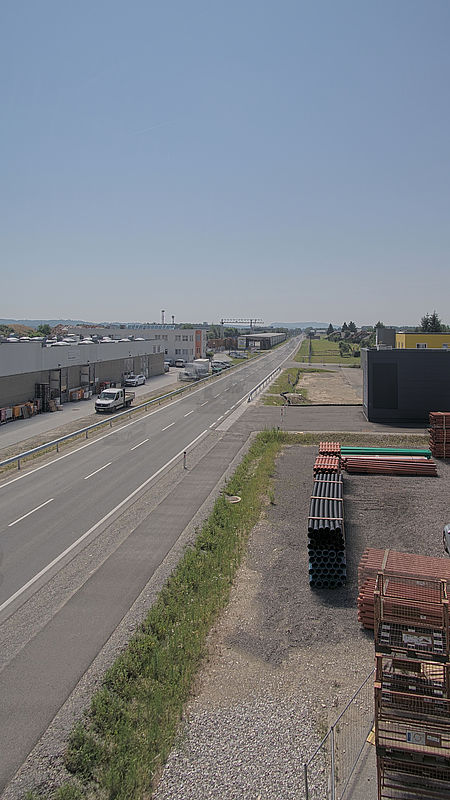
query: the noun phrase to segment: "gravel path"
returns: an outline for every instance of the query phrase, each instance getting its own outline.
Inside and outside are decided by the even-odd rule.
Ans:
[[[278,460],[275,478],[275,505],[267,504],[265,515],[250,537],[247,559],[240,570],[228,606],[209,638],[209,657],[199,677],[194,697],[187,707],[177,743],[168,760],[155,794],[156,800],[202,800],[206,798],[268,800],[304,799],[303,762],[311,755],[329,725],[373,667],[373,636],[360,628],[356,615],[357,566],[364,547],[387,547],[442,556],[441,533],[450,486],[450,464],[439,463],[440,478],[391,478],[380,476],[344,476],[348,570],[348,584],[343,590],[316,593],[309,590],[306,542],[306,523],[316,447],[286,447]],[[376,800],[376,780],[372,761],[352,792],[352,800]],[[317,775],[313,797],[326,798],[325,774]]]

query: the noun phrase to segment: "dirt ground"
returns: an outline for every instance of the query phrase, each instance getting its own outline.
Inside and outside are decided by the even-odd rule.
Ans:
[[[362,374],[361,370],[356,370],[342,369],[337,371],[323,372],[309,372],[303,373],[296,388],[301,392],[302,389],[306,389],[308,401],[315,404],[339,404],[346,405],[358,403],[362,403]],[[347,373],[356,373],[350,375]]]
[[[348,579],[345,589],[312,592],[308,583],[307,520],[316,447],[287,446],[278,458],[274,480],[275,497],[251,535],[246,559],[238,575],[229,604],[210,637],[210,657],[200,676],[196,694],[186,712],[181,744],[171,754],[156,796],[160,800],[212,797],[204,786],[205,775],[221,788],[221,798],[248,797],[305,798],[302,766],[329,725],[372,669],[374,654],[372,634],[360,628],[356,608],[358,563],[365,547],[389,548],[444,557],[441,534],[443,525],[450,520],[450,463],[438,462],[439,478],[344,475],[344,507]],[[267,716],[283,708],[284,699],[289,698],[289,714],[285,721],[277,719],[277,725],[290,727],[295,716],[291,755],[283,753],[283,782],[270,793],[267,778],[277,774],[277,760],[272,736],[269,753],[265,753],[265,776],[260,793],[236,790],[242,775],[230,767],[230,757],[225,758],[222,751],[229,736],[236,752],[242,715],[247,717],[240,747],[246,752],[249,737],[255,737],[253,759],[261,765],[264,761],[258,754],[258,745],[265,747],[264,732],[252,730],[252,724],[262,727],[261,715],[255,712],[256,696],[265,698]],[[352,800],[376,800],[376,780],[373,765],[353,790]],[[212,730],[219,720],[221,730],[216,743]],[[203,782],[202,794],[197,787]]]

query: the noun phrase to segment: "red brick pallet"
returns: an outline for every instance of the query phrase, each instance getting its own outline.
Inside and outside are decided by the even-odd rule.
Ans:
[[[430,426],[429,430],[430,436],[430,449],[433,455],[438,458],[450,458],[450,412],[430,412],[429,418]]]

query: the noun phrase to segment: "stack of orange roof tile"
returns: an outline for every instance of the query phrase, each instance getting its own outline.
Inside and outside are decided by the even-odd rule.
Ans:
[[[438,458],[450,458],[450,412],[430,412],[429,418],[430,426],[429,430],[430,436],[430,449],[433,455]]]
[[[319,453],[322,455],[334,455],[339,457],[341,453],[341,447],[339,442],[325,442],[321,441],[319,447]]]
[[[313,474],[328,472],[340,473],[340,458],[335,456],[322,455],[318,455],[316,458],[313,469]]]
[[[405,577],[418,577],[424,580],[431,579],[440,579],[450,581],[450,558],[437,558],[388,550],[366,549],[361,559],[358,570],[358,585],[359,591],[357,603],[359,620],[365,628],[374,629],[374,593],[377,574],[381,572],[385,574],[393,574]]]

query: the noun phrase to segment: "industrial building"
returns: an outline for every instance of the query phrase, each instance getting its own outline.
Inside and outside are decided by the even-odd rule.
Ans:
[[[165,360],[173,363],[178,359],[183,359],[186,363],[198,358],[204,358],[206,354],[206,348],[207,328],[185,328],[163,323],[152,326],[146,324],[140,327],[106,326],[70,326],[65,329],[67,333],[85,337],[90,336],[111,337],[117,340],[123,339],[144,340],[151,343],[151,354],[163,353]]]
[[[27,416],[38,411],[47,410],[50,400],[57,405],[71,400],[88,398],[105,386],[114,383],[121,384],[125,376],[131,373],[141,373],[148,377],[164,373],[164,353],[153,351],[153,341],[116,341],[84,344],[78,343],[68,344],[60,343],[50,346],[44,341],[0,341],[0,421],[4,422],[14,417]]]
[[[450,351],[445,348],[413,348],[390,349],[386,345],[380,349],[361,349],[361,367],[363,371],[363,411],[370,422],[426,422],[430,411],[445,411],[450,409]]]
[[[405,332],[396,332],[395,339],[395,347],[398,349],[446,349],[450,348],[450,332],[446,333]]]
[[[238,337],[238,349],[247,349],[252,348],[264,350],[270,349],[274,346],[284,341],[287,337],[286,333],[266,332],[264,333],[257,333],[243,334]]]

